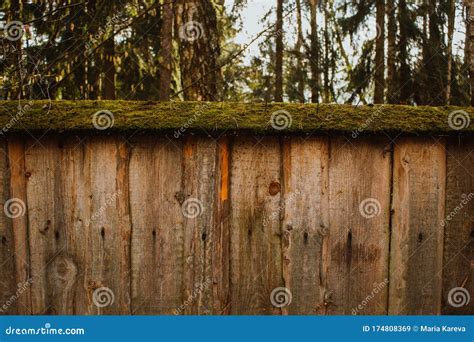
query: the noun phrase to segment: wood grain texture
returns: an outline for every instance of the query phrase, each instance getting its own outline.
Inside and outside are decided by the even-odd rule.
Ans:
[[[288,314],[309,315],[324,312],[324,307],[326,288],[327,266],[325,256],[325,251],[329,229],[329,164],[329,142],[327,138],[311,138],[307,139],[294,137],[285,139],[283,153],[284,195],[282,208],[284,213],[283,228],[283,271],[285,286],[292,292],[292,301],[289,306],[282,307],[283,312]]]
[[[31,277],[29,248],[28,229],[28,218],[26,189],[25,158],[25,141],[19,137],[13,137],[8,139],[8,162],[10,174],[10,199],[15,199],[24,205],[25,210],[24,214],[11,219],[12,225],[15,262],[15,283],[23,288],[22,294],[15,300],[17,314],[26,315],[32,313],[31,292]]]
[[[461,139],[450,139],[447,143],[447,173],[446,196],[446,211],[444,236],[443,277],[443,292],[442,313],[451,315],[460,314],[474,314],[474,308],[474,138],[463,138]],[[470,297],[470,301],[467,301],[466,296],[461,294],[463,290],[455,289],[460,287],[466,290]],[[459,296],[456,300],[455,292]]]
[[[178,309],[183,304],[183,274],[184,262],[183,217],[181,209],[182,198],[181,194],[183,175],[183,157],[181,141],[168,141],[167,139],[139,138],[133,142],[130,164],[130,202],[132,225],[132,314],[176,314]]]
[[[61,298],[62,308],[61,314],[74,314],[83,315],[95,313],[96,308],[93,303],[88,282],[86,275],[89,271],[89,262],[93,262],[90,257],[89,245],[90,235],[89,229],[91,220],[90,165],[91,147],[87,138],[72,137],[61,140],[61,152],[60,165],[63,180],[60,185],[61,199],[63,206],[63,221],[67,231],[67,255],[61,258],[58,263],[64,267],[68,272],[69,277],[61,277],[65,283]],[[70,281],[72,275],[75,282]]]
[[[445,144],[443,140],[437,142],[433,139],[413,138],[404,138],[397,141],[394,149],[392,219],[392,233],[390,267],[389,314],[439,314],[441,306],[441,292],[442,278],[441,274],[443,255],[443,228],[441,224],[445,214],[446,166]]]
[[[9,137],[0,147],[0,197],[2,206],[13,198],[23,206],[24,213],[14,218],[0,216],[0,314],[154,314],[271,314],[275,315],[390,314],[471,314],[474,310],[474,232],[474,139],[470,137],[436,141],[434,137],[403,137],[390,144],[388,139],[377,137],[272,137],[250,136],[213,138],[200,136],[172,139],[149,134],[126,140],[118,134],[107,136],[47,135],[38,142],[32,138]],[[286,287],[291,293],[291,303],[282,307],[272,304],[271,293],[277,287]],[[455,288],[463,288],[470,295],[470,302],[457,308],[449,303],[449,292]]]
[[[130,222],[128,212],[128,200],[127,145],[120,138],[106,137],[95,137],[90,140],[90,187],[91,204],[88,234],[89,238],[88,245],[90,258],[87,263],[86,280],[93,303],[96,307],[95,312],[99,314],[127,314],[131,313],[130,300],[130,278],[131,274],[130,259]]]
[[[329,218],[328,267],[327,282],[325,286],[327,290],[325,301],[327,314],[386,314],[389,243],[390,181],[390,152],[388,140],[375,138],[331,138],[329,173]]]
[[[54,275],[54,268],[58,265],[55,261],[66,249],[66,228],[61,218],[62,206],[61,199],[57,198],[58,192],[57,188],[61,181],[59,162],[59,152],[57,139],[49,139],[39,143],[33,139],[26,144],[25,159],[25,164],[27,179],[27,195],[29,226],[29,241],[31,276],[32,280],[31,290],[32,314],[54,314],[58,312],[56,299],[60,299],[57,291],[61,291]]]
[[[0,280],[0,314],[16,314],[16,301],[17,291],[23,288],[22,284],[18,285],[15,281],[15,264],[14,245],[12,225],[12,219],[5,215],[5,206],[10,197],[10,178],[9,176],[7,146],[5,140],[0,140],[0,202],[1,206],[0,219],[0,271],[1,275]]]
[[[216,191],[216,158],[217,146],[213,140],[195,138],[186,140],[183,151],[184,174],[182,199],[184,199],[182,206],[184,225],[184,251],[185,255],[184,276],[184,301],[179,310],[186,314],[213,314],[213,308],[213,266],[212,245],[214,241],[213,219],[216,208],[216,199],[214,195]]]
[[[272,305],[270,295],[275,288],[283,286],[282,267],[280,210],[281,192],[281,157],[279,140],[275,138],[267,138],[252,137],[248,138],[237,138],[233,146],[231,161],[231,243],[231,314],[280,314],[280,309]]]

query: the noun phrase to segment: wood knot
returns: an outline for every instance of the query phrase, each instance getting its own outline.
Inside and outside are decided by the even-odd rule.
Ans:
[[[25,173],[25,176],[27,179],[31,177],[31,171],[30,173],[29,171]]]
[[[278,194],[281,190],[281,186],[279,182],[273,181],[272,181],[269,186],[269,194],[272,196],[274,196]]]
[[[185,192],[179,191],[175,193],[175,198],[181,206],[184,202],[186,197],[184,193]]]

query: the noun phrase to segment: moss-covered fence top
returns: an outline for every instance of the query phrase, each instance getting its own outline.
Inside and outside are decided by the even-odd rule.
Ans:
[[[474,122],[471,125],[471,117],[474,121],[474,109],[470,107],[422,107],[387,105],[366,106],[301,104],[261,103],[176,102],[130,101],[23,101],[0,101],[0,128],[2,132],[43,131],[63,132],[72,130],[77,131],[113,131],[148,130],[173,132],[177,135],[189,131],[206,132],[227,131],[231,132],[240,131],[275,134],[318,132],[347,132],[353,134],[389,132],[401,132],[415,134],[433,134],[474,133]]]

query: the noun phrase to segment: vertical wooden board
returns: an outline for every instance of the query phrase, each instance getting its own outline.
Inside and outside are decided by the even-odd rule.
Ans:
[[[236,139],[233,148],[231,160],[231,299],[231,314],[280,314],[280,309],[272,304],[271,294],[274,289],[283,286],[282,269],[280,206],[281,196],[281,163],[280,144],[278,138],[270,138],[245,137]]]
[[[90,186],[91,205],[89,223],[89,254],[90,258],[87,262],[86,281],[90,289],[90,295],[97,314],[127,314],[131,313],[130,302],[130,239],[130,223],[125,208],[128,202],[128,189],[125,181],[128,177],[127,171],[124,167],[127,163],[127,157],[126,142],[119,137],[100,137],[91,138],[89,144],[91,160],[90,165],[90,173],[91,177]]]
[[[424,138],[403,138],[396,142],[394,150],[393,181],[392,230],[390,268],[389,314],[439,314],[441,305],[441,274],[443,254],[443,227],[441,226],[445,213],[446,165],[445,145],[443,139],[438,142]]]
[[[214,313],[220,315],[230,314],[230,149],[231,143],[229,138],[224,136],[217,140],[217,147],[216,188],[217,190],[215,194],[216,200],[216,206],[213,230],[214,243],[212,244],[213,266],[213,295]]]
[[[182,150],[181,143],[177,141],[170,142],[166,139],[149,138],[136,139],[132,150],[130,164],[130,202],[132,225],[132,314],[176,314],[176,310],[183,304],[183,246],[183,216],[181,211],[182,163]]]
[[[354,139],[339,137],[331,138],[329,173],[329,239],[327,249],[328,268],[325,300],[326,314],[386,314],[389,246],[390,196],[390,146],[387,139],[371,138],[362,138]]]
[[[185,143],[183,151],[184,155],[184,172],[183,176],[184,190],[180,197],[185,201],[181,204],[184,223],[184,251],[185,255],[184,274],[184,301],[176,312],[180,314],[214,314],[213,301],[213,264],[212,245],[216,243],[215,238],[214,219],[216,208],[216,160],[217,145],[215,141],[207,138],[188,138]]]
[[[326,268],[323,252],[329,230],[329,192],[328,188],[329,174],[328,167],[329,159],[328,138],[311,138],[307,139],[296,137],[285,139],[283,156],[284,190],[283,206],[284,210],[283,233],[283,272],[285,284],[292,294],[292,300],[289,306],[282,307],[285,313],[301,315],[308,315],[324,312],[324,300],[326,281]]]
[[[0,306],[0,315],[13,314],[17,313],[16,306],[16,297],[21,295],[20,291],[23,289],[23,284],[18,285],[15,280],[15,267],[14,246],[12,226],[11,218],[7,216],[8,210],[6,213],[5,205],[10,198],[10,191],[9,189],[10,181],[8,169],[8,160],[7,149],[5,140],[0,140],[0,202],[1,206],[0,221]]]
[[[17,313],[23,315],[27,315],[32,313],[31,306],[31,277],[30,256],[28,236],[28,209],[26,189],[25,152],[25,142],[20,137],[11,137],[8,141],[8,150],[10,178],[10,199],[21,206],[18,208],[24,212],[11,218],[13,232],[13,236],[15,260],[15,274],[16,283],[21,285],[24,290],[21,295],[17,297],[15,301],[17,308]]]
[[[90,193],[90,155],[86,138],[73,137],[62,140],[61,159],[61,181],[60,186],[61,200],[63,204],[63,221],[66,228],[67,248],[67,256],[62,256],[57,262],[62,274],[55,277],[61,280],[58,287],[63,290],[58,297],[62,307],[58,314],[72,314],[85,315],[95,313],[95,307],[91,299],[89,286],[86,281],[85,275],[88,269],[88,265],[90,252],[88,246],[91,202]]]
[[[27,197],[29,225],[28,229],[29,237],[30,261],[32,283],[31,287],[31,305],[33,314],[57,314],[57,309],[54,300],[54,291],[50,292],[54,280],[51,276],[52,267],[56,266],[56,258],[66,251],[65,229],[60,214],[62,210],[62,202],[56,199],[58,180],[60,176],[59,169],[59,148],[55,138],[46,138],[39,142],[32,138],[25,147],[25,162],[27,182]]]
[[[447,141],[447,162],[446,209],[444,237],[443,278],[443,294],[442,313],[451,315],[456,314],[474,314],[474,308],[474,138],[453,138]]]

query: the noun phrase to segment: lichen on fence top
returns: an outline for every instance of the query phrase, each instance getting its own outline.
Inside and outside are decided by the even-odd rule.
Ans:
[[[212,133],[218,131],[245,131],[259,133],[279,134],[319,132],[349,132],[366,133],[399,132],[417,134],[442,133],[474,133],[474,123],[470,125],[470,119],[474,117],[474,110],[470,107],[441,107],[386,105],[360,106],[325,104],[240,103],[226,102],[171,102],[137,101],[23,101],[2,101],[0,108],[0,124],[3,132],[40,131],[64,132],[69,130],[86,131],[96,131],[95,121],[100,114],[109,113],[112,123],[107,127],[108,131],[127,131],[134,130],[173,131],[180,130]]]

